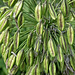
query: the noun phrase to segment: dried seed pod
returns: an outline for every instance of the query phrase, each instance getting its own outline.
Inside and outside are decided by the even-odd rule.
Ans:
[[[48,67],[49,69],[48,65],[49,67],[49,62],[48,57],[45,56],[43,63],[43,65],[45,73],[48,73]]]
[[[32,72],[35,67],[34,63],[32,67],[31,65],[28,69],[27,73],[24,75],[32,75]]]
[[[61,62],[63,61],[63,57],[62,50],[60,46],[58,46],[58,52],[57,59],[60,63]]]
[[[74,20],[73,14],[71,12],[69,15],[69,20],[72,21]]]
[[[21,26],[24,22],[24,17],[22,12],[21,12],[18,17],[18,26]]]
[[[39,64],[36,64],[32,69],[31,74],[29,75],[40,75],[40,68]]]
[[[38,54],[40,46],[40,42],[38,41],[37,41],[34,46],[34,49]]]
[[[2,56],[4,61],[5,62],[6,62],[8,54],[8,48]]]
[[[51,62],[49,67],[49,71],[50,75],[56,75],[56,66],[54,62]]]
[[[14,53],[16,50],[19,46],[19,32],[16,32],[14,35]]]
[[[35,65],[32,69],[30,74],[28,75],[35,75]]]
[[[15,5],[13,9],[13,17],[16,18],[21,10],[22,6],[22,1],[18,1]]]
[[[3,56],[6,50],[5,48],[6,48],[4,44],[2,44],[1,47],[1,52]]]
[[[27,55],[28,55],[27,60],[27,64],[31,66],[32,66],[33,62],[33,52],[34,51],[30,50]]]
[[[46,31],[44,31],[43,34],[43,38],[44,44],[43,42],[44,48],[44,50],[47,50],[47,47],[49,38],[49,34],[48,30]]]
[[[8,5],[11,7],[13,4],[15,0],[8,0]]]
[[[68,6],[69,8],[67,1],[68,0],[63,0],[61,6],[61,10],[64,15],[64,16],[68,15],[69,11]]]
[[[5,32],[3,31],[0,35],[0,44],[2,42],[4,35]]]
[[[12,69],[8,69],[8,73],[12,75],[15,75],[18,70],[18,68],[15,64]]]
[[[53,17],[51,18],[55,20],[57,17],[56,11],[55,10],[52,4],[50,2],[49,6],[49,10],[50,16]]]
[[[65,0],[63,0],[61,6],[61,10],[64,15],[66,15],[66,9]]]
[[[43,3],[42,6],[42,15],[44,15],[46,11],[46,3]]]
[[[67,30],[67,34],[68,42],[71,46],[73,44],[74,36],[74,31],[72,27],[73,26],[69,26]]]
[[[12,55],[8,58],[8,63],[7,64],[9,69],[13,69],[12,68],[15,62],[15,57],[16,56]]]
[[[4,45],[7,46],[9,42],[9,26],[5,31],[4,35],[3,40]]]
[[[40,3],[36,6],[35,11],[35,19],[39,22],[41,19],[41,7]]]
[[[32,47],[32,46],[34,42],[33,33],[32,32],[28,35],[27,42],[27,46],[28,48]]]
[[[11,7],[14,5],[17,0],[8,0],[8,5]]]
[[[59,13],[58,15],[57,22],[58,28],[63,31],[64,27],[64,17],[62,13]]]
[[[8,9],[10,10],[6,10],[6,11],[0,18],[1,21],[2,19],[8,17],[12,15],[12,9]]]
[[[34,49],[37,54],[41,51],[42,47],[41,40],[40,36],[36,41],[34,45]]]
[[[64,66],[65,68],[64,64],[65,66],[64,61],[64,57],[62,62],[60,62],[60,68],[62,73],[64,70]]]
[[[62,32],[59,38],[60,44],[63,50],[64,49],[65,51],[66,47],[65,42]]]
[[[74,60],[75,58],[75,54],[74,49],[70,44],[69,46],[70,53],[72,56]]]
[[[10,47],[9,48],[9,53],[8,57],[11,55],[11,51],[15,50],[14,49],[14,43],[11,43]]]
[[[35,69],[36,74],[35,72],[36,75],[41,75],[40,72],[40,65],[38,64]]]
[[[42,35],[43,29],[43,24],[40,22],[39,22],[36,27],[36,32],[38,35]]]
[[[24,50],[20,50],[17,54],[16,59],[16,64],[18,67],[23,60],[24,62],[24,57],[25,59],[24,54]]]
[[[70,63],[73,69],[74,71],[75,69],[75,60],[71,55],[70,58]]]
[[[20,65],[20,69],[21,71],[25,71],[25,62],[23,61]]]
[[[7,23],[7,19],[5,17],[1,19],[0,22],[0,31],[1,33],[3,29],[4,30]]]
[[[67,52],[69,47],[67,46],[69,46],[68,43],[67,37],[68,36],[64,35],[63,36],[65,47],[64,47],[65,49],[64,52],[62,46],[61,46],[63,53],[67,54],[65,53]],[[60,45],[61,45],[61,44],[60,43]]]
[[[10,8],[7,6],[2,6],[4,7],[0,7],[0,12],[3,12],[4,10]]]
[[[53,42],[51,37],[50,40],[48,42],[48,48],[49,52],[52,57],[55,57],[55,52]]]
[[[57,61],[57,66],[59,71],[63,72],[65,67],[64,58],[62,62]]]
[[[0,8],[0,12],[1,12],[0,16],[2,16],[9,7],[5,6],[4,6]]]

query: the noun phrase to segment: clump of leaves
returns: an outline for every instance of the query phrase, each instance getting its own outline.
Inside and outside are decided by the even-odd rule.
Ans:
[[[75,25],[74,27],[75,21],[75,4],[74,6],[75,1],[73,0],[34,0],[3,0],[3,2],[7,5],[5,6],[0,8],[0,39],[2,56],[6,65],[6,69],[7,68],[9,74],[16,74],[20,69],[21,73],[21,74],[30,75],[61,75],[59,74],[66,75],[74,75],[75,73],[75,51],[74,52],[75,46],[75,41],[74,37],[75,33],[74,34],[75,29]]]

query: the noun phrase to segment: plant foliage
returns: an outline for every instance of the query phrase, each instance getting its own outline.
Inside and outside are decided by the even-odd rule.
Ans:
[[[1,50],[2,57],[6,66],[6,68],[8,72],[8,74],[12,75],[16,74],[25,75],[63,75],[74,75],[75,73],[75,34],[75,0],[3,0],[4,4],[5,5],[0,6],[0,48],[1,46],[0,52]],[[5,72],[7,75],[6,69]]]

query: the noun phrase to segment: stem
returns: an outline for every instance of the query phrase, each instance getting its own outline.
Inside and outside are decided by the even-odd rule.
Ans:
[[[19,29],[16,17],[15,20],[17,29]]]
[[[72,57],[74,57],[71,47],[71,45],[69,45],[70,55],[71,53]]]
[[[19,28],[19,29],[23,27],[25,23],[23,23]]]
[[[16,54],[14,52],[10,52],[15,56],[16,58]]]
[[[55,0],[53,0],[52,5],[54,4]]]
[[[75,0],[71,1],[68,3],[70,4],[72,3],[75,2]]]
[[[20,50],[25,48],[26,46],[25,41],[26,43],[26,39],[19,47],[16,51],[15,53],[16,53]]]
[[[22,35],[23,35],[31,32],[33,30],[29,30],[25,31],[19,33]]]
[[[67,25],[69,25],[71,24],[66,22]]]
[[[20,48],[25,44],[26,40],[22,43],[21,44],[19,47]]]
[[[66,57],[65,62],[67,69],[71,71],[72,72],[74,72],[72,68],[69,64],[70,59],[68,58],[70,57],[66,56],[65,59]]]
[[[25,48],[27,44],[26,43],[22,49],[24,49]]]
[[[27,39],[27,37],[28,35],[24,36],[19,38],[21,38],[20,41],[22,41],[26,39]]]
[[[58,7],[62,1],[63,0],[61,0],[56,7],[55,9],[56,11]]]

